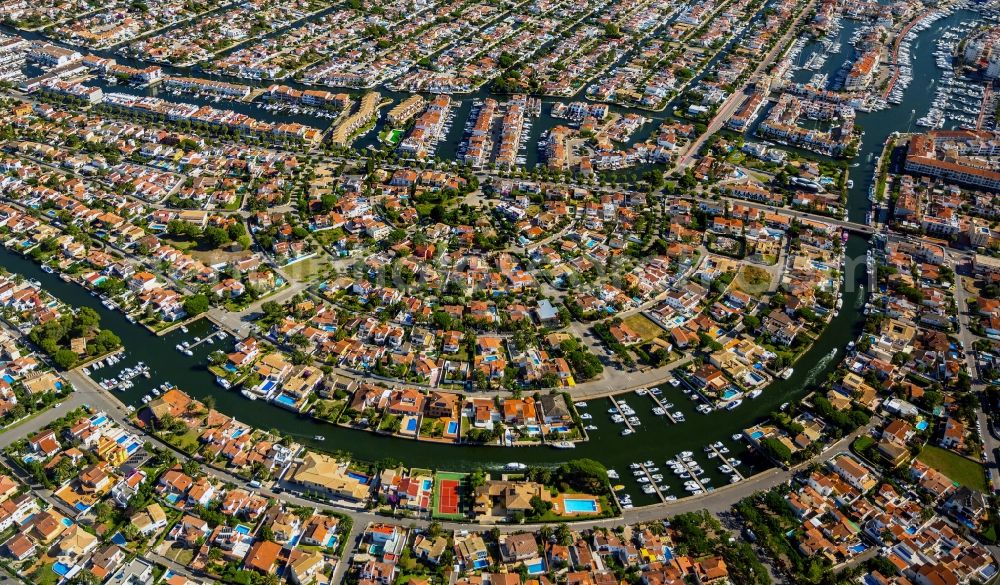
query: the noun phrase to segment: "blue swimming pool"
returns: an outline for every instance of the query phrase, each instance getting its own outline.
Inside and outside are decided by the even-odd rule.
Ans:
[[[71,569],[71,567],[61,562],[56,561],[52,566],[52,570],[57,574],[64,577],[68,574]]]
[[[273,389],[276,383],[272,380],[267,380],[263,382],[260,388],[263,393],[266,394],[272,389]]]
[[[410,432],[412,432],[416,431],[417,427],[417,420],[414,418],[410,418],[407,422],[406,426],[406,430]]]
[[[348,470],[347,476],[358,481],[363,484],[367,484],[369,480],[367,476],[354,472]]]
[[[727,388],[720,397],[724,400],[730,400],[735,397],[740,393],[732,388]]]
[[[422,489],[425,490],[430,490],[433,484],[433,480],[428,479],[424,479],[422,483]]]
[[[489,566],[489,561],[485,559],[478,559],[473,562],[473,567],[476,569],[481,569],[485,567]]]
[[[275,398],[275,402],[282,405],[287,406],[294,406],[295,404],[294,399],[286,395],[282,394]]]
[[[545,569],[544,562],[541,558],[529,564],[524,565],[527,567],[528,574],[533,575],[544,573]]]
[[[91,423],[95,426],[99,426],[103,424],[103,423],[107,421],[107,417],[102,415],[95,418],[91,419]]]
[[[451,435],[457,434],[459,427],[459,423],[456,421],[449,421],[447,428],[447,433]]]
[[[123,546],[127,544],[127,540],[121,532],[117,532],[114,536],[111,537],[111,542],[120,546]]]
[[[71,519],[63,517],[61,520],[62,524],[67,527],[71,527],[73,525],[73,521]]]
[[[924,431],[928,428],[929,424],[927,420],[920,420],[915,426],[916,429],[920,431]]]
[[[74,504],[74,507],[77,511],[84,512],[88,511],[91,507],[81,502],[78,502]]]
[[[564,498],[564,511],[567,513],[594,513],[598,512],[598,505],[595,499],[586,499]]]
[[[178,494],[169,494],[165,499],[171,504],[176,504],[179,499],[180,499],[180,495]]]
[[[853,553],[858,554],[863,553],[866,549],[867,551],[867,547],[864,543],[859,543],[848,548]]]
[[[3,380],[4,380],[9,384],[13,384],[15,380],[14,379],[14,378],[7,374],[3,375]]]
[[[250,528],[244,525],[240,524],[233,529],[237,532],[241,534],[248,535],[250,534]]]
[[[761,431],[755,431],[750,435],[752,439],[757,440],[758,440],[764,436],[764,433]]]

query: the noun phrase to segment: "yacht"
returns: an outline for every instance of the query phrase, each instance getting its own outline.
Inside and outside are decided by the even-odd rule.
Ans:
[[[755,389],[748,394],[748,398],[750,399],[754,399],[762,395],[763,391],[762,389]]]
[[[623,429],[621,433],[621,436],[627,436],[633,434],[634,431],[630,429]]]
[[[571,449],[576,447],[575,443],[568,441],[562,440],[564,441],[557,441],[552,443],[552,447],[558,449]]]
[[[313,439],[317,441],[325,441],[326,438],[324,436],[320,435],[317,435],[313,436]]]
[[[582,401],[578,401],[580,402],[575,402],[574,405],[575,406],[578,408],[585,408],[587,407],[587,403]]]
[[[527,470],[527,465],[523,463],[517,462],[508,462],[504,467],[505,469],[510,470]]]

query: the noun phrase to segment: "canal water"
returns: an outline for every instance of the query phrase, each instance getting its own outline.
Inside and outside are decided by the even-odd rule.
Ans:
[[[583,411],[592,413],[590,440],[570,452],[542,447],[512,448],[443,445],[382,436],[321,423],[265,403],[247,401],[237,392],[220,388],[206,367],[208,353],[216,349],[231,350],[232,338],[198,346],[190,358],[175,350],[176,344],[207,334],[215,328],[204,320],[192,325],[186,335],[178,331],[160,338],[127,321],[119,312],[109,310],[82,288],[41,271],[36,264],[6,249],[0,249],[0,266],[42,282],[45,289],[70,305],[92,307],[102,316],[102,325],[120,335],[126,348],[126,359],[116,366],[95,373],[97,379],[117,374],[117,370],[141,361],[152,367],[152,379],[137,378],[135,388],[118,394],[125,403],[139,406],[143,395],[166,381],[173,383],[196,398],[214,395],[219,410],[253,426],[281,431],[316,449],[349,451],[362,460],[376,460],[388,457],[416,466],[465,470],[481,467],[498,467],[511,460],[534,464],[556,464],[569,458],[591,457],[618,471],[637,505],[654,502],[653,496],[643,496],[628,470],[629,463],[651,460],[658,466],[683,451],[692,451],[718,487],[727,479],[716,471],[716,460],[707,458],[702,447],[720,440],[730,449],[730,456],[742,459],[744,476],[765,466],[730,436],[761,420],[783,403],[797,400],[835,369],[848,342],[856,336],[863,323],[864,270],[845,274],[843,309],[799,361],[791,378],[770,384],[759,399],[745,401],[738,409],[702,415],[694,412],[692,400],[670,385],[663,386],[663,399],[686,414],[687,422],[674,425],[651,414],[652,399],[632,394],[624,397],[644,423],[633,436],[620,437],[621,427],[611,422],[607,410],[611,405],[607,399],[591,401]],[[867,130],[858,165],[850,170],[856,186],[848,192],[850,219],[862,223],[869,208],[866,194],[874,166],[868,160],[869,154],[878,155],[884,141],[893,130],[905,131],[912,122],[911,109],[926,110],[931,96],[925,92],[933,76],[939,75],[929,52],[914,54],[914,79],[903,105],[876,113],[859,115],[859,123]],[[939,29],[970,15],[961,10],[920,33],[919,38],[930,41]],[[853,235],[846,244],[848,258],[861,258],[862,268],[867,247],[866,240]],[[668,476],[669,494],[683,496],[680,481]],[[313,441],[315,434],[325,436],[325,442]]]

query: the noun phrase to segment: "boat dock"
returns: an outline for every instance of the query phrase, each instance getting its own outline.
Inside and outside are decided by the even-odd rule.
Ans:
[[[657,496],[662,503],[667,501],[661,490],[659,485],[656,482],[653,477],[653,473],[649,470],[645,464],[640,464],[640,469],[644,472],[646,476],[649,481],[649,485],[653,487]]]
[[[225,335],[226,335],[224,331],[214,331],[197,341],[186,346],[186,349],[191,350],[205,343],[212,343],[218,339],[219,340],[225,339]]]
[[[741,481],[747,478],[738,470],[737,466],[732,464],[731,460],[724,454],[716,448],[714,444],[708,445],[709,452],[714,452],[722,463],[731,467],[733,471],[730,475],[734,475],[738,476]]]
[[[665,407],[663,402],[661,401],[659,397],[651,392],[646,392],[652,399],[658,408],[660,408],[664,411],[665,415],[669,420],[673,424],[678,424],[678,422],[668,408]]]
[[[617,400],[613,397],[609,397],[609,399],[612,403],[613,407],[622,418],[624,423],[629,430],[634,433],[635,429],[631,422],[628,421],[628,417],[622,409]]]
[[[685,469],[690,477],[689,479],[694,481],[701,490],[708,492],[711,488],[707,486],[695,475],[694,471],[694,467],[682,458],[678,457],[677,459]]]

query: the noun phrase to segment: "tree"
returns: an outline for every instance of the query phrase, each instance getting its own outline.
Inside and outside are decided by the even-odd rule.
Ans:
[[[230,237],[227,231],[215,226],[210,226],[204,229],[203,236],[206,242],[213,248],[217,248],[231,241]]]
[[[209,301],[206,295],[199,293],[186,298],[183,304],[184,311],[190,316],[198,315],[208,310],[209,306]]]
[[[761,447],[764,452],[776,460],[786,463],[790,461],[792,455],[790,449],[782,442],[772,437],[768,437],[760,442]]]
[[[68,370],[75,366],[78,360],[78,356],[72,351],[68,349],[58,349],[53,356],[53,360],[57,367],[63,370]]]

